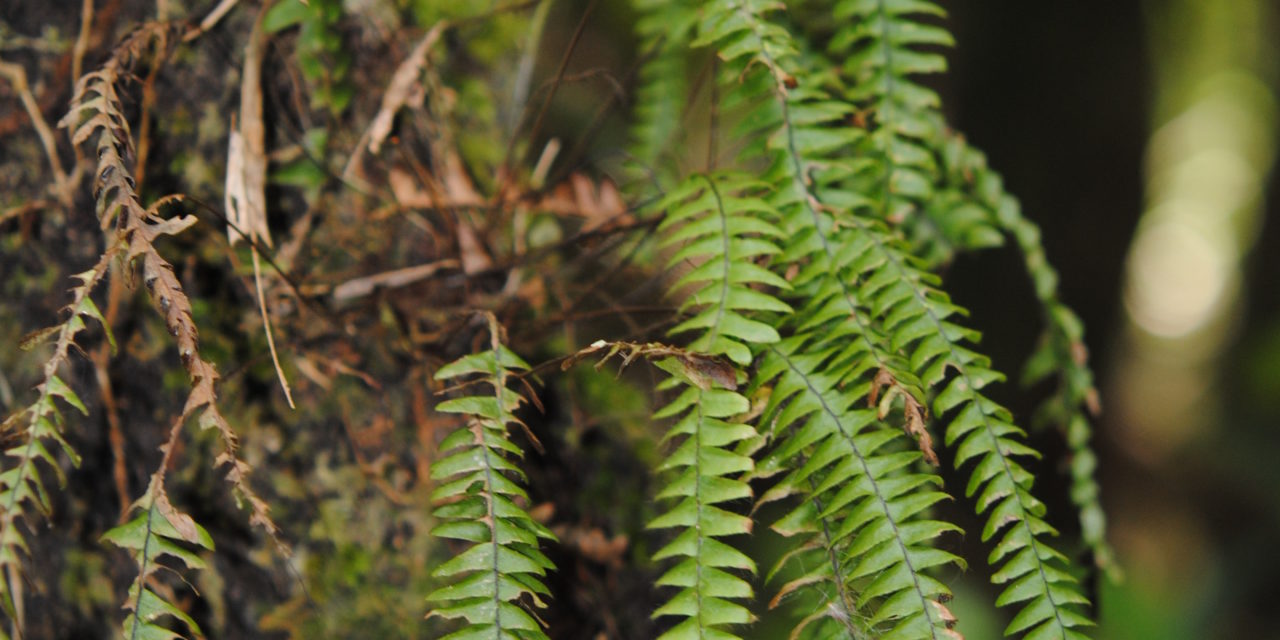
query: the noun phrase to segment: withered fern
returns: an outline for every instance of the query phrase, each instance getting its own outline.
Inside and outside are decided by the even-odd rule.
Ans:
[[[34,464],[39,458],[60,469],[43,444],[44,439],[58,441],[75,462],[74,453],[59,434],[61,419],[52,398],[59,397],[84,411],[83,405],[56,375],[86,317],[104,321],[89,295],[117,259],[127,267],[140,265],[147,292],[175,342],[192,389],[164,447],[161,465],[152,476],[145,494],[134,503],[134,519],[104,534],[103,539],[133,552],[139,571],[123,607],[130,612],[122,625],[125,637],[184,637],[156,623],[163,615],[181,619],[192,633],[201,633],[195,621],[152,587],[161,556],[172,556],[192,570],[205,566],[202,560],[179,542],[212,549],[212,540],[196,522],[171,506],[163,480],[183,424],[195,417],[202,429],[216,429],[224,449],[212,464],[226,467],[237,500],[248,503],[251,521],[274,538],[276,530],[265,503],[247,484],[248,464],[238,457],[238,438],[216,405],[216,368],[201,356],[190,302],[170,265],[153,246],[157,237],[182,232],[197,221],[191,216],[163,219],[158,210],[178,198],[162,198],[147,208],[142,205],[130,173],[134,144],[117,86],[129,79],[134,67],[151,55],[151,64],[161,64],[184,27],[170,23],[149,23],[137,29],[118,45],[105,65],[79,79],[71,110],[61,124],[72,129],[72,143],[78,145],[95,136],[97,166],[94,175],[96,213],[108,247],[93,269],[77,277],[83,282],[75,289],[70,318],[59,328],[54,357],[47,362],[39,400],[13,420],[29,422],[16,467],[5,472],[6,498],[3,517],[3,557],[7,576],[15,579],[19,572],[16,550],[24,545],[14,525],[26,503],[48,504]],[[5,605],[16,622],[22,619],[13,606],[12,579],[4,594]]]

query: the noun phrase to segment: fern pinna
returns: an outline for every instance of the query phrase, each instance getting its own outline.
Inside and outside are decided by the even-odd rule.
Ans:
[[[486,394],[471,393],[442,402],[436,410],[466,415],[467,423],[442,440],[439,449],[443,456],[431,466],[432,479],[440,482],[431,495],[439,504],[433,515],[443,521],[432,530],[433,536],[471,543],[464,551],[434,569],[434,576],[461,580],[430,593],[428,600],[438,603],[427,616],[465,620],[467,626],[445,637],[456,640],[481,638],[534,640],[547,638],[538,620],[526,606],[545,607],[543,597],[550,595],[541,578],[554,566],[539,550],[539,539],[554,540],[554,535],[534,519],[518,501],[528,501],[528,496],[518,483],[524,476],[512,459],[521,457],[521,449],[507,438],[508,427],[521,424],[514,414],[524,401],[522,395],[507,387],[512,371],[529,368],[525,362],[499,342],[496,322],[491,324],[491,350],[463,357],[437,370],[436,379],[476,378],[463,386],[470,391],[472,383],[488,387]]]

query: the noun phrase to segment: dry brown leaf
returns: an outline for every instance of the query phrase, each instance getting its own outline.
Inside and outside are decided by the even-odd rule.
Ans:
[[[430,194],[420,189],[416,183],[415,178],[405,170],[397,166],[393,166],[389,172],[387,180],[398,203],[407,208],[423,208],[428,209],[436,207],[436,201]]]
[[[612,180],[606,178],[596,183],[584,174],[576,173],[570,175],[566,181],[560,183],[534,205],[535,209],[561,215],[571,215],[586,218],[583,230],[591,230],[611,221],[626,223],[630,220],[626,213],[627,209],[618,189]]]
[[[352,279],[337,285],[331,294],[334,301],[340,303],[355,298],[366,296],[378,289],[385,289],[401,287],[429,278],[440,270],[459,267],[458,260],[446,259],[429,263]]]
[[[276,374],[290,408],[295,408],[289,384],[279,361],[265,299],[258,245],[273,246],[267,221],[266,194],[267,153],[265,147],[265,132],[262,119],[261,71],[265,53],[266,34],[262,25],[270,2],[260,10],[247,44],[241,82],[240,123],[238,132],[233,117],[229,143],[225,204],[230,225],[228,230],[229,244],[233,246],[242,234],[250,240],[256,293],[269,351]]]
[[[267,159],[265,144],[265,132],[262,119],[261,69],[264,56],[266,36],[262,28],[261,13],[246,46],[240,89],[239,127],[233,116],[228,145],[228,157],[225,196],[225,206],[228,219],[235,226],[228,228],[229,243],[233,246],[243,234],[252,241],[272,246],[267,220],[265,190]]]
[[[459,220],[456,226],[457,232],[457,239],[461,263],[464,273],[471,275],[487,270],[493,266],[492,260],[481,244],[477,234],[468,222],[464,220]]]
[[[198,529],[196,523],[189,515],[179,512],[170,502],[162,484],[158,484],[153,488],[154,494],[154,503],[157,510],[174,528],[185,541],[195,543],[199,541]]]
[[[602,354],[595,366],[598,370],[611,358],[617,356],[621,358],[620,371],[630,365],[636,358],[641,357],[654,361],[674,361],[693,384],[705,390],[717,387],[732,390],[737,389],[737,369],[722,357],[694,352],[658,343],[637,343],[599,340],[564,359],[561,363],[561,369],[566,370],[587,356]]]
[[[406,105],[420,106],[425,98],[425,90],[419,79],[428,62],[428,53],[448,25],[446,21],[440,21],[428,31],[394,73],[382,98],[381,105],[366,134],[368,141],[367,147],[370,152],[377,154],[391,131],[396,113]]]
[[[317,366],[308,358],[304,355],[299,355],[294,358],[294,365],[304,376],[325,391],[328,392],[332,390],[332,379],[319,370]]]
[[[916,439],[919,448],[927,462],[933,466],[939,466],[939,460],[932,446],[932,440],[927,428],[924,412],[924,408],[909,395],[904,393],[906,400],[906,406],[904,410],[906,414],[906,422],[904,426],[906,433]]]
[[[902,397],[903,403],[904,431],[916,441],[927,462],[934,466],[939,466],[939,460],[933,448],[931,437],[927,429],[927,410],[910,392],[904,389],[888,369],[880,368],[874,378],[868,396],[869,405],[877,408],[877,417],[882,420],[890,413],[895,397]]]

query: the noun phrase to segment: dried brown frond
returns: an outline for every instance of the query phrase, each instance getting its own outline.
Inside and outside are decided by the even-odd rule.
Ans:
[[[153,243],[158,236],[176,234],[197,222],[193,215],[164,219],[157,210],[174,198],[164,198],[147,208],[143,208],[128,168],[134,145],[118,92],[118,85],[128,77],[143,55],[154,46],[156,65],[163,61],[179,30],[169,23],[148,23],[128,35],[101,69],[87,74],[80,80],[70,112],[60,124],[75,127],[72,140],[78,145],[96,134],[97,166],[95,173],[95,196],[100,224],[104,231],[114,226],[116,239],[127,248],[126,261],[130,264],[141,262],[144,284],[152,301],[174,339],[192,388],[182,411],[183,420],[198,415],[201,428],[216,428],[224,448],[214,463],[230,465],[227,474],[238,502],[248,502],[251,511],[250,522],[260,527],[283,549],[266,503],[251,488],[246,478],[251,467],[238,457],[238,436],[218,409],[216,387],[218,375],[214,366],[200,355],[198,330],[192,318],[192,306],[169,262],[160,255]]]

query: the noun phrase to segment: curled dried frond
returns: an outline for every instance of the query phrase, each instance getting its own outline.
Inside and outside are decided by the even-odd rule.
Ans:
[[[238,501],[249,503],[252,523],[262,528],[278,545],[277,528],[268,513],[267,505],[247,483],[248,464],[238,458],[238,438],[217,407],[215,386],[218,376],[215,367],[200,355],[198,330],[192,318],[192,305],[175,274],[172,265],[159,254],[153,243],[159,235],[175,235],[195,223],[193,215],[164,219],[158,209],[176,198],[163,198],[148,208],[142,206],[129,170],[134,145],[121,103],[118,87],[152,44],[156,48],[155,65],[164,59],[177,29],[169,23],[149,23],[130,33],[100,70],[88,73],[80,80],[70,113],[62,121],[62,126],[74,126],[73,139],[78,145],[96,134],[97,163],[94,192],[101,229],[115,228],[115,239],[126,247],[126,261],[131,264],[141,263],[144,286],[175,342],[192,388],[182,411],[184,419],[198,415],[201,428],[216,428],[224,448],[215,463],[229,465],[228,477]]]

